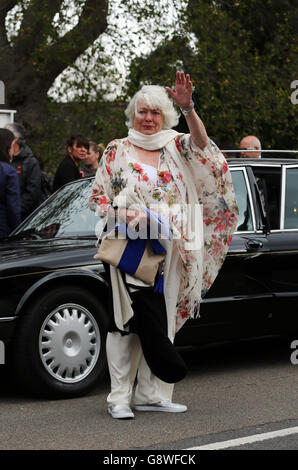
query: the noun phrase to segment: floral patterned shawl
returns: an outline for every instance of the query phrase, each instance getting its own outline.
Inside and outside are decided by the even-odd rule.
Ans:
[[[173,235],[177,239],[177,245],[182,261],[182,271],[180,275],[180,287],[176,307],[176,331],[180,328],[188,318],[197,316],[201,299],[212,285],[223,263],[236,226],[238,210],[228,165],[224,157],[216,145],[210,140],[204,151],[194,145],[189,134],[177,134],[171,144],[161,149],[157,174],[158,178],[157,184],[153,183],[142,166],[134,147],[127,138],[112,141],[107,147],[101,160],[93,185],[90,200],[90,206],[102,219],[102,226],[105,226],[110,208],[115,197],[126,187],[133,184],[137,186],[143,197],[148,208],[154,203],[161,207],[161,212],[166,206]],[[187,249],[187,236],[183,230],[183,212],[176,212],[177,205],[188,204],[188,178],[192,178],[197,194],[198,201],[203,208],[203,256],[196,251]],[[177,165],[177,156],[182,159],[183,165]],[[187,169],[187,176],[183,169],[184,164]],[[173,152],[177,154],[174,159]]]

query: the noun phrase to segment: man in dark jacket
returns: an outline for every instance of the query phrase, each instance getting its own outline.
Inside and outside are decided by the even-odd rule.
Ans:
[[[79,179],[83,176],[79,169],[79,163],[86,159],[89,148],[89,141],[84,137],[80,135],[72,135],[67,143],[67,154],[60,164],[56,172],[53,183],[53,191],[55,191],[65,184],[72,181]]]
[[[21,199],[22,219],[23,220],[31,214],[36,207],[40,204],[41,194],[41,172],[38,160],[34,156],[30,148],[26,145],[24,137],[24,129],[22,125],[18,123],[14,123],[6,125],[6,129],[10,130],[18,139],[14,146],[13,158],[11,163],[16,169],[19,179]]]

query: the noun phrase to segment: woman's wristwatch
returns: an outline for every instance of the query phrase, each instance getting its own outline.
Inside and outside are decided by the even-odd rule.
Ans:
[[[192,111],[194,108],[194,103],[192,99],[190,106],[187,108],[180,108],[181,111],[184,116],[186,116],[190,115]]]

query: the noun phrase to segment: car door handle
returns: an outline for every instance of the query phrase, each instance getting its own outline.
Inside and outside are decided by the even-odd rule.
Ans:
[[[252,240],[247,240],[245,243],[247,250],[257,250],[263,247],[263,243],[259,240],[254,240],[254,239]]]

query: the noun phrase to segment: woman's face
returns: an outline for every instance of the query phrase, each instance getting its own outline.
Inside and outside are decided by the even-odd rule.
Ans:
[[[14,154],[15,156],[16,150],[16,144],[18,140],[18,139],[19,138],[15,137],[12,142],[10,147],[8,151],[9,155],[10,161],[12,161]]]
[[[91,146],[90,146],[88,151],[87,156],[85,160],[85,162],[87,166],[98,167],[99,152],[95,152]]]
[[[146,135],[151,135],[161,131],[163,128],[164,118],[162,112],[158,109],[150,109],[146,103],[140,100],[137,104],[137,115],[134,116],[134,120],[133,122],[134,126],[134,130],[135,130]]]

